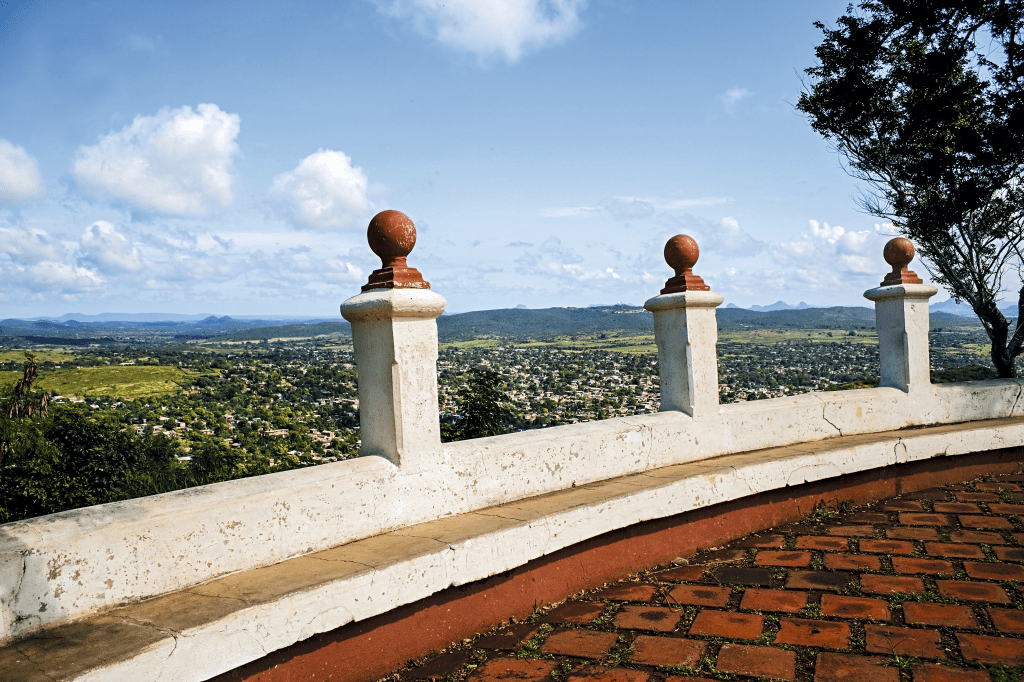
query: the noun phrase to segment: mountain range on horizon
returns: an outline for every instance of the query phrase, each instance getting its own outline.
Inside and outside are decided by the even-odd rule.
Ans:
[[[10,318],[33,322],[50,322],[58,324],[121,322],[147,323],[170,322],[200,324],[208,324],[235,321],[251,322],[257,321],[294,322],[314,323],[339,321],[339,316],[263,315],[217,315],[210,313],[189,314],[156,312],[150,313],[126,313],[109,312],[97,314],[69,313],[59,316],[40,316],[28,318]],[[736,309],[763,313],[790,310],[800,310],[831,307],[811,304],[802,301],[794,305],[781,300],[768,305],[752,305],[745,308],[734,303],[727,303],[722,309]],[[948,300],[930,304],[929,310],[933,312],[944,312],[974,318],[974,313],[969,305]],[[1016,305],[1007,305],[1000,309],[1009,317],[1017,317]],[[626,303],[610,304],[591,304],[586,308],[602,308],[631,305]],[[510,310],[525,310],[534,309],[519,303]],[[444,315],[461,314],[480,311],[466,311],[459,313],[445,311]]]

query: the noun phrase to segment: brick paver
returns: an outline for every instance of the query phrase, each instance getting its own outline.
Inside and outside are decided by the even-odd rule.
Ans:
[[[749,589],[744,592],[740,606],[741,609],[758,611],[781,612],[797,612],[803,609],[807,603],[807,592],[792,590],[767,590]]]
[[[716,669],[721,672],[777,679],[794,680],[795,674],[796,656],[795,652],[780,649],[732,644],[724,644],[719,652]]]
[[[476,682],[550,682],[553,674],[565,682],[710,682],[721,676],[819,682],[999,682],[1010,679],[999,666],[1024,666],[1024,611],[1015,607],[1024,603],[1024,532],[1018,532],[1017,518],[1024,517],[1023,475],[1013,483],[1000,479],[911,493],[823,520],[813,519],[764,531],[686,558],[689,563],[646,571],[621,582],[582,593],[567,602],[412,663],[388,678],[390,682],[460,679]]]
[[[631,659],[636,662],[656,666],[679,666],[694,667],[708,645],[703,641],[673,637],[655,637],[640,635],[632,643],[633,652]]]

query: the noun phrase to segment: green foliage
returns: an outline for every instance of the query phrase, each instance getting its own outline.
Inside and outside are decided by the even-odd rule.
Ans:
[[[501,375],[492,370],[477,368],[473,368],[465,386],[459,389],[456,400],[459,408],[459,413],[453,422],[445,422],[441,424],[442,441],[447,442],[498,435],[509,432],[508,424],[513,414],[505,403],[507,396],[500,389],[503,381]]]
[[[1024,60],[1024,0],[865,0],[838,19],[836,29],[817,23],[825,38],[815,51],[820,64],[807,70],[811,82],[796,106],[847,161],[847,170],[869,187],[860,204],[868,213],[891,221],[897,230],[914,241],[934,280],[947,288],[954,299],[970,303],[992,341],[991,358],[1000,376],[1015,376],[1014,361],[1024,344],[1024,328],[1019,321],[1011,337],[1008,322],[996,305],[1003,291],[1002,276],[1008,268],[1021,265],[1021,244],[1024,239]],[[1018,304],[1024,308],[1024,286]]]

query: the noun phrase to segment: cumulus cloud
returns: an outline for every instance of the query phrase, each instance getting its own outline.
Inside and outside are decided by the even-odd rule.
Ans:
[[[342,152],[322,149],[302,160],[295,169],[275,177],[270,190],[271,195],[280,200],[283,213],[297,225],[317,229],[350,226],[372,208],[367,197],[368,179],[366,174],[361,168],[353,166],[351,158]]]
[[[75,264],[71,254],[61,242],[50,237],[43,229],[14,227],[0,227],[0,267],[4,282],[12,287],[22,287],[32,293],[43,292],[60,292],[71,293],[92,290],[104,283],[102,277],[95,271]]]
[[[232,183],[232,161],[241,152],[235,140],[240,130],[240,116],[222,111],[216,104],[200,104],[194,112],[189,105],[173,110],[166,107],[153,116],[137,116],[130,125],[102,137],[96,145],[79,147],[73,173],[80,184],[126,200],[143,209],[170,215],[205,215],[211,208],[228,206],[233,202]]]
[[[754,256],[766,249],[766,244],[755,238],[743,229],[737,219],[727,216],[717,221],[687,214],[677,215],[662,214],[658,221],[674,233],[688,234],[696,240],[702,253],[733,257],[747,257]]]
[[[26,199],[42,197],[45,193],[45,186],[39,172],[37,162],[23,147],[15,146],[7,140],[0,138],[0,203],[17,204]]]
[[[882,233],[882,226],[876,225],[875,230],[849,231],[840,226],[834,226],[814,220],[808,220],[809,232],[801,233],[801,239],[789,242],[781,242],[773,246],[772,251],[773,260],[782,265],[801,265],[806,267],[812,264],[818,264],[830,270],[838,270],[846,273],[868,275],[878,273],[880,265],[876,252],[877,236]]]
[[[92,265],[98,270],[105,273],[135,272],[143,268],[144,264],[139,251],[121,234],[117,232],[113,225],[105,221],[97,221],[85,229],[80,240],[80,248],[82,261]]]
[[[526,51],[537,49],[564,40],[577,32],[580,26],[579,14],[586,4],[586,0],[391,0],[379,2],[379,7],[388,15],[410,23],[421,32],[452,48],[471,53],[483,58],[502,56],[509,62],[517,62]]]
[[[65,247],[58,241],[52,240],[45,231],[37,228],[0,227],[0,254],[7,256],[13,262],[28,265],[34,265],[49,261],[58,261],[65,257],[66,251]]]

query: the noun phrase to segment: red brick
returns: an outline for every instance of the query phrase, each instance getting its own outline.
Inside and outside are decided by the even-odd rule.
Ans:
[[[765,535],[763,536],[749,536],[738,543],[738,546],[750,548],[766,548],[777,549],[782,547],[785,542],[785,537],[781,535]]]
[[[843,522],[850,524],[884,524],[889,523],[889,515],[876,512],[856,512],[843,516]]]
[[[1024,515],[1024,505],[1018,504],[994,503],[988,503],[988,507],[991,512],[995,514],[1003,514],[1008,515],[1012,514],[1017,515]]]
[[[745,549],[738,549],[729,548],[725,549],[717,550],[705,554],[694,557],[690,560],[695,564],[707,565],[725,563],[736,563],[742,561],[746,554]]]
[[[1012,483],[991,481],[977,484],[976,487],[979,491],[990,491],[995,492],[1000,490],[1010,492],[1021,492],[1021,486]]]
[[[985,672],[981,670],[961,668],[931,663],[924,663],[913,666],[913,682],[990,682],[990,676]]]
[[[1011,536],[1014,540],[1016,542],[1020,545],[1024,546],[1024,533],[1012,533]]]
[[[666,678],[665,682],[715,682],[717,681],[709,678],[699,677],[692,677],[674,676],[670,676]]]
[[[829,590],[838,591],[844,589],[853,578],[850,574],[842,572],[812,571],[790,571],[786,583],[786,588],[793,589]]]
[[[721,607],[727,604],[731,592],[729,588],[723,588],[704,586],[679,585],[673,589],[669,595],[669,603],[688,605]]]
[[[1024,548],[1016,547],[998,546],[993,548],[996,555],[1001,561],[1012,561],[1017,562],[1024,561]]]
[[[595,597],[603,599],[626,601],[649,601],[657,591],[656,587],[649,585],[624,585],[606,589],[596,594]]]
[[[947,517],[941,514],[927,513],[899,513],[899,523],[904,525],[919,526],[947,526],[951,525]]]
[[[939,539],[939,535],[937,530],[932,528],[921,528],[917,527],[911,528],[905,528],[897,527],[886,529],[886,537],[890,539],[910,540],[933,541]]]
[[[889,500],[883,506],[883,510],[888,511],[924,511],[921,502],[913,500]]]
[[[703,610],[696,617],[688,633],[694,634],[744,639],[757,639],[761,634],[764,617],[759,615],[731,612]]]
[[[908,541],[886,540],[864,539],[860,541],[860,549],[862,552],[875,553],[911,554],[914,550],[913,543]]]
[[[814,682],[849,682],[853,680],[860,682],[899,682],[899,673],[897,668],[886,665],[886,660],[882,658],[858,655],[825,652],[818,655],[815,664],[815,673]]]
[[[970,559],[985,559],[985,554],[977,545],[961,544],[937,543],[926,543],[925,548],[927,553],[933,555]]]
[[[617,634],[608,632],[598,632],[587,630],[566,630],[552,634],[544,643],[541,648],[544,653],[587,658],[601,658],[617,643]]]
[[[956,636],[959,642],[964,659],[970,662],[978,662],[990,664],[1018,666],[1024,664],[1024,641],[1013,639],[963,633],[957,633]]]
[[[977,620],[971,608],[963,605],[905,602],[902,606],[904,615],[904,621],[908,624],[919,624],[945,627],[950,626],[964,628],[974,628],[978,626]]]
[[[540,628],[540,624],[519,623],[502,629],[491,635],[486,635],[474,641],[473,648],[486,649],[509,650],[516,650],[524,640],[532,638]]]
[[[557,665],[557,661],[545,660],[523,660],[512,658],[498,658],[489,660],[472,673],[468,679],[477,682],[540,682],[546,679],[550,679],[550,675]]]
[[[918,578],[899,576],[889,576],[866,574],[861,576],[862,591],[871,594],[908,593],[924,592],[923,582]]]
[[[1000,544],[1007,544],[1007,541],[1001,534],[989,532],[967,530],[969,531],[954,531],[950,533],[950,541],[956,543],[972,543],[981,544],[981,543],[993,545]]]
[[[1006,518],[995,516],[971,516],[963,515],[959,517],[961,525],[965,528],[980,529],[1009,530],[1014,530],[1014,526]]]
[[[890,619],[890,612],[887,604],[884,600],[858,597],[850,597],[838,595],[823,594],[821,598],[821,610],[823,615],[833,617],[870,619],[886,621]]]
[[[876,529],[871,525],[856,525],[852,526],[837,526],[827,529],[831,535],[847,537],[856,536],[869,537],[873,535]]]
[[[469,652],[463,651],[457,651],[439,655],[427,661],[419,667],[403,672],[403,677],[420,680],[443,680],[460,671],[467,661]]]
[[[674,630],[683,614],[681,610],[675,611],[667,607],[644,606],[638,605],[625,605],[619,610],[614,619],[615,625],[622,628],[670,632]]]
[[[609,668],[602,666],[588,666],[569,674],[567,681],[594,682],[646,682],[649,678],[649,674],[645,672],[626,668]]]
[[[976,579],[1008,581],[1015,581],[1020,582],[1024,581],[1024,567],[1017,565],[1011,564],[980,562],[964,562],[964,567],[970,577]]]
[[[703,566],[682,566],[656,573],[654,577],[661,580],[699,581],[707,569]]]
[[[754,563],[759,566],[776,566],[805,567],[809,565],[811,556],[809,552],[781,551],[763,550],[758,552]]]
[[[997,501],[1000,499],[997,494],[986,492],[957,492],[956,495],[957,499],[961,501],[982,501],[986,502]]]
[[[799,536],[796,540],[796,549],[829,550],[843,551],[848,550],[849,540],[843,538],[827,536]]]
[[[881,570],[880,558],[874,556],[864,555],[842,554],[826,554],[824,557],[824,565],[828,568],[834,570]]]
[[[775,679],[795,680],[796,652],[768,647],[749,646],[727,643],[722,646],[718,656],[716,670],[720,672]]]
[[[935,502],[932,507],[936,513],[972,514],[979,513],[980,509],[976,503],[962,502]]]
[[[775,639],[775,643],[832,648],[836,649],[849,647],[850,627],[845,623],[840,623],[816,620],[783,618],[780,629]]]
[[[894,627],[868,624],[865,628],[867,640],[866,647],[869,652],[929,658],[946,658],[940,646],[940,633],[936,630],[931,630]]]
[[[798,612],[806,606],[807,598],[807,593],[800,591],[747,589],[744,593],[740,606],[743,609],[758,611],[781,612]]]
[[[603,603],[581,602],[568,602],[554,609],[542,619],[547,622],[558,623],[571,623],[582,624],[587,623],[604,613],[606,607]]]
[[[909,557],[893,557],[892,561],[894,568],[898,573],[905,574],[934,574],[941,573],[952,574],[954,570],[951,562],[940,560],[935,560],[921,559]]]
[[[1012,609],[1004,609],[989,607],[988,612],[995,627],[1001,632],[1019,635],[1024,634],[1024,611]]]
[[[997,585],[986,583],[963,581],[936,580],[940,594],[947,597],[969,601],[986,601],[1005,604],[1010,602],[1004,590]]]
[[[633,651],[631,658],[632,662],[649,665],[696,667],[697,662],[707,647],[705,642],[674,637],[655,637],[640,635],[635,638],[632,645]]]

